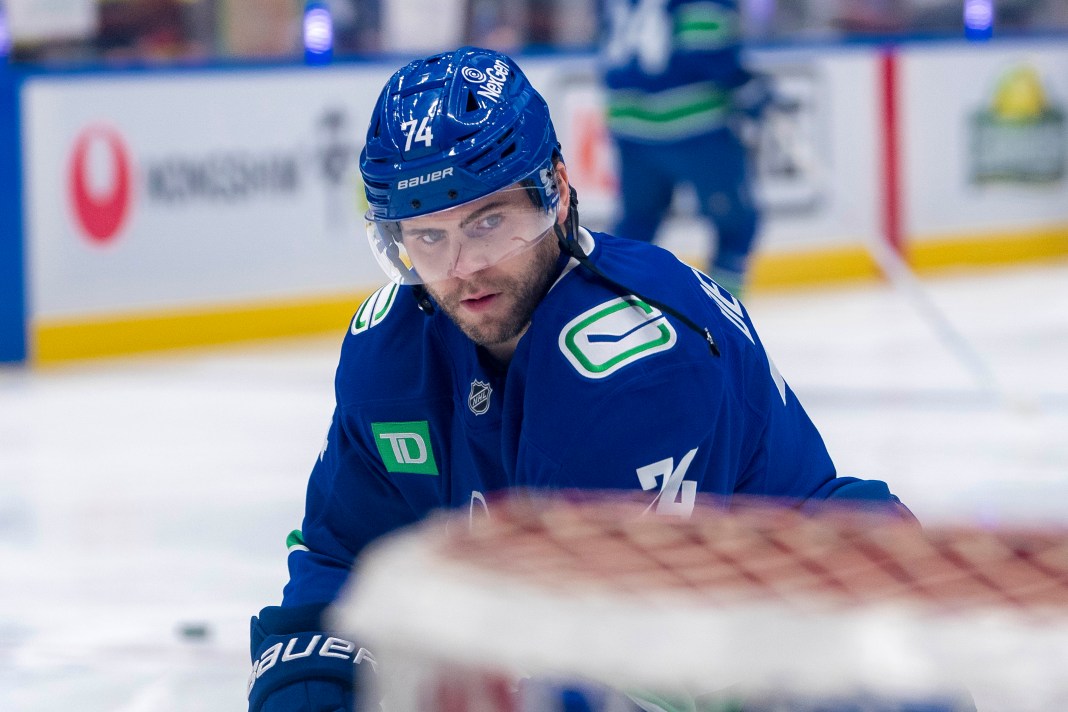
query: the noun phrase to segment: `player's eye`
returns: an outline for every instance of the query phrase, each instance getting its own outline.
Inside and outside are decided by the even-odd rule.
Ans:
[[[433,246],[439,244],[444,241],[446,235],[444,231],[438,230],[422,230],[406,236],[406,240],[411,240],[423,246]]]
[[[467,231],[469,236],[474,237],[483,237],[492,234],[497,228],[501,227],[505,220],[505,216],[500,213],[494,213],[482,216],[473,224],[469,226]]]

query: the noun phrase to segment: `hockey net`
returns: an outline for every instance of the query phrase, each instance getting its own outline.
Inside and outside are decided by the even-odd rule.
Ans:
[[[881,513],[829,507],[803,511],[766,500],[699,500],[689,518],[647,513],[647,503],[618,495],[588,494],[547,498],[527,494],[492,500],[484,516],[443,514],[380,542],[360,558],[354,579],[335,608],[336,624],[376,653],[378,691],[390,710],[460,711],[563,710],[562,695],[581,693],[588,709],[622,710],[624,697],[648,710],[719,710],[736,709],[815,710],[849,699],[853,710],[890,710],[937,699],[966,710],[971,696],[981,712],[1068,710],[1068,529],[989,528],[967,525],[921,527]]]

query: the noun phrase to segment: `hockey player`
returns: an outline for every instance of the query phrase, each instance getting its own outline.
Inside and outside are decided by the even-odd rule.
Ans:
[[[797,501],[852,498],[908,514],[884,483],[838,476],[819,433],[767,355],[745,307],[709,277],[654,245],[588,231],[579,225],[578,203],[546,104],[512,59],[492,51],[469,47],[412,62],[392,76],[376,102],[360,161],[369,206],[368,235],[374,254],[391,280],[357,310],[342,346],[335,384],[336,405],[325,442],[310,475],[302,532],[291,534],[290,577],[280,606],[267,606],[252,621],[250,711],[339,711],[352,705],[354,670],[374,664],[368,650],[322,629],[320,614],[335,599],[359,552],[373,539],[421,519],[434,508],[482,506],[490,493],[510,488],[643,490],[659,515],[687,515],[697,493],[772,495]]]
[[[645,241],[654,240],[678,186],[689,185],[695,191],[700,213],[715,229],[716,242],[708,273],[735,297],[741,293],[758,226],[758,213],[751,190],[747,151],[739,135],[743,126],[754,126],[771,97],[767,78],[751,74],[742,63],[739,13],[736,0],[607,0],[606,9],[607,26],[602,58],[607,99],[607,125],[618,151],[620,178],[620,216],[613,232],[619,236]]]

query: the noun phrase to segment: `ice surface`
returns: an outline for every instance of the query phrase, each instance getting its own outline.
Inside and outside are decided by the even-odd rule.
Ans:
[[[80,712],[218,712],[243,709],[248,664],[247,617],[264,605],[278,602],[285,577],[285,534],[300,525],[306,476],[322,442],[332,410],[332,380],[341,333],[338,337],[0,373],[0,709],[23,712],[76,709]],[[953,520],[1068,522],[1068,263],[924,280],[929,295],[995,376],[992,383],[980,382],[906,296],[886,284],[754,295],[747,304],[768,350],[819,426],[842,474],[884,479],[924,521]]]

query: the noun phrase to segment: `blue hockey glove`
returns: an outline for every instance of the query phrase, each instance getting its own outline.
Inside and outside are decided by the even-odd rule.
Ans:
[[[731,99],[734,110],[744,115],[747,119],[755,121],[761,120],[768,109],[776,101],[773,80],[769,75],[753,73],[748,81],[734,89],[731,94]]]
[[[326,605],[313,605],[297,607],[268,607],[252,618],[250,635],[253,667],[248,682],[249,712],[349,712],[354,709],[358,667],[367,662],[374,670],[375,662],[369,652],[349,641],[321,630],[320,617]]]
[[[781,100],[775,90],[773,78],[765,74],[753,73],[747,81],[734,89],[731,93],[732,110],[728,122],[737,136],[750,151],[755,151],[759,146],[765,120],[771,111]]]

